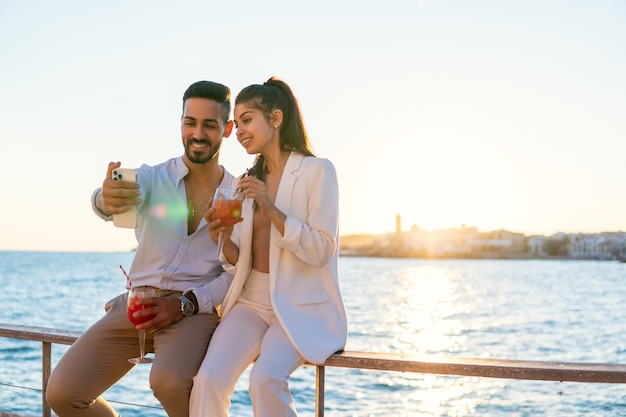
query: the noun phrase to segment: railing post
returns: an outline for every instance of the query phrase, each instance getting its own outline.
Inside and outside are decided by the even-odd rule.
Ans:
[[[316,365],[316,406],[315,417],[324,417],[324,408],[325,374],[325,366],[321,365]]]
[[[43,417],[51,417],[51,410],[48,404],[46,399],[46,395],[48,380],[50,376],[51,372],[51,343],[47,342],[42,342],[42,409]]]

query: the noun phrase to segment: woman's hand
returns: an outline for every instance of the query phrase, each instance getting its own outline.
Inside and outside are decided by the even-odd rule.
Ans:
[[[244,178],[239,182],[239,186],[243,193],[244,197],[254,199],[255,203],[261,214],[267,217],[278,230],[282,234],[284,234],[286,215],[279,210],[274,204],[267,191],[266,184],[255,177],[249,176]]]
[[[250,198],[254,199],[256,205],[262,214],[266,215],[276,208],[275,207],[267,192],[266,184],[255,177],[251,176],[248,176],[240,180],[239,186],[245,198]]]

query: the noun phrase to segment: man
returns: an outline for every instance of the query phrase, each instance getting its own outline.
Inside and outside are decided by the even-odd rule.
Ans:
[[[59,417],[88,416],[119,416],[113,407],[100,396],[133,367],[127,360],[139,355],[137,329],[147,329],[146,350],[156,353],[150,374],[150,387],[170,417],[187,417],[192,380],[203,358],[219,319],[215,309],[222,301],[232,280],[232,275],[225,272],[216,259],[216,247],[208,234],[206,221],[203,217],[206,205],[217,186],[230,186],[234,177],[219,165],[218,158],[222,140],[230,135],[234,124],[230,120],[230,89],[224,85],[207,81],[200,81],[190,85],[183,96],[183,113],[181,119],[181,129],[184,154],[155,166],[143,165],[136,170],[137,182],[111,179],[113,170],[120,167],[120,162],[109,163],[106,178],[92,196],[93,211],[106,221],[136,205],[138,214],[136,234],[138,245],[129,274],[133,288],[156,287],[156,297],[145,299],[146,309],[135,313],[136,317],[155,314],[155,318],[135,327],[126,316],[127,294],[122,294],[105,305],[106,314],[80,337],[64,355],[54,369],[47,386],[47,401]]]

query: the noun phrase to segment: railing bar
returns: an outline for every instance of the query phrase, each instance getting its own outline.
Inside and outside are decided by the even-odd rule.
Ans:
[[[396,354],[345,351],[341,354],[332,355],[324,365],[348,368],[449,375],[487,377],[494,378],[557,381],[604,383],[626,383],[626,364],[586,363],[535,361],[496,359],[447,357],[424,357]]]
[[[325,387],[325,368],[329,366],[345,368],[444,375],[546,381],[559,381],[597,383],[615,383],[626,384],[626,364],[559,362],[478,358],[421,356],[391,353],[344,351],[329,357],[324,365],[316,365],[316,417],[324,417]],[[0,337],[4,337],[42,342],[42,399],[43,417],[51,417],[51,411],[46,401],[46,388],[51,372],[51,345],[55,343],[70,345],[80,336],[81,332],[48,328],[0,323]]]
[[[82,332],[78,331],[65,330],[42,327],[34,326],[17,325],[6,323],[0,323],[0,336],[18,339],[53,343],[69,345],[73,344]]]
[[[324,417],[325,397],[325,366],[321,365],[316,365],[316,409],[315,413],[316,417]]]

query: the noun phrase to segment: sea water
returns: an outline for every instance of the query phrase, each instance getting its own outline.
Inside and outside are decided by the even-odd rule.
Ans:
[[[433,260],[342,257],[339,263],[340,278],[349,321],[347,350],[487,358],[581,362],[626,363],[626,263],[605,261],[499,260]],[[325,413],[331,417],[392,416],[396,417],[451,416],[626,416],[626,386],[619,384],[568,383],[448,376],[337,368],[326,368]],[[129,267],[134,253],[0,252],[0,284],[4,290],[0,322],[83,331],[101,316],[106,301],[124,291],[125,280],[118,266]],[[41,343],[0,337],[0,410],[31,416],[41,415]],[[162,417],[167,416],[150,392],[147,380],[150,365],[138,365],[104,395],[124,417]],[[313,416],[315,407],[315,371],[313,367],[302,367],[293,374],[290,384],[300,416]],[[231,415],[252,417],[247,383],[249,369],[239,381],[232,399]],[[52,366],[68,347],[53,344]]]

